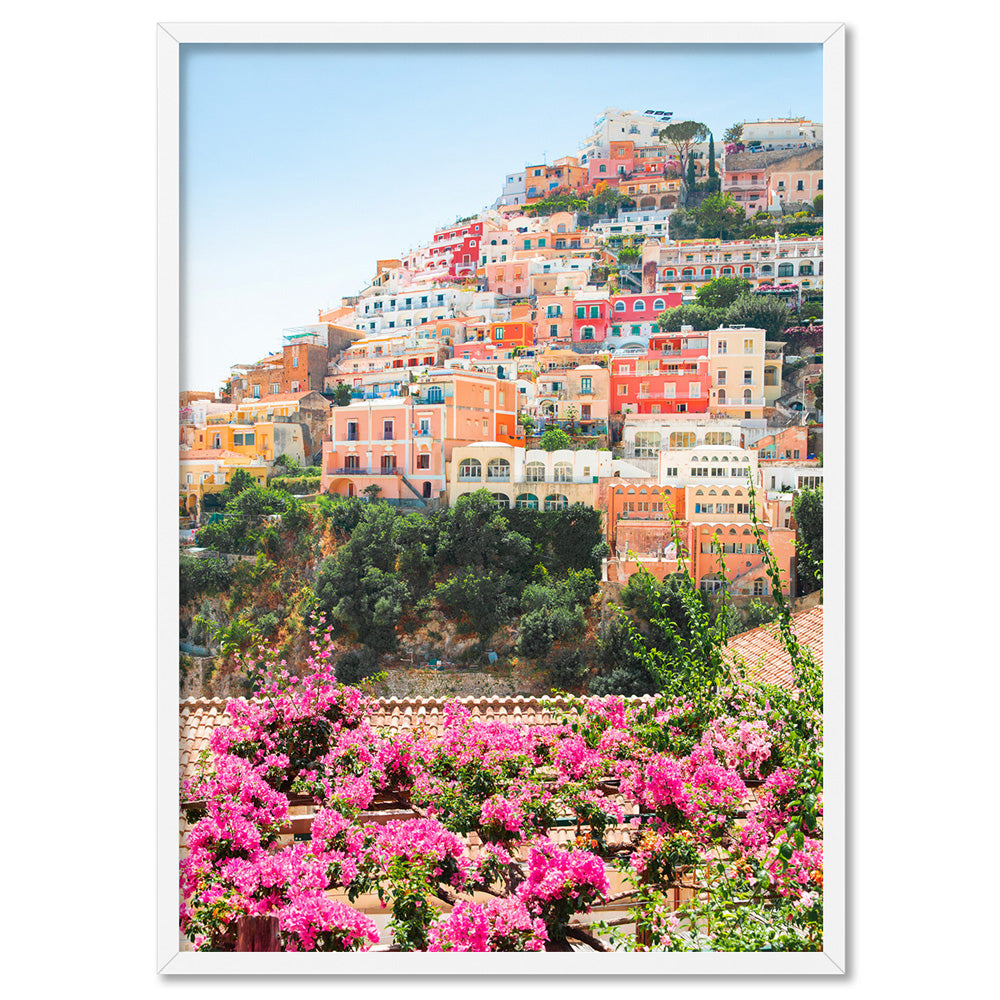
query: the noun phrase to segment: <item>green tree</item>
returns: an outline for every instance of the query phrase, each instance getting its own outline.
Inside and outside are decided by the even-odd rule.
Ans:
[[[539,447],[549,452],[562,449],[568,449],[572,447],[572,441],[569,435],[562,429],[558,427],[551,427],[546,430],[541,437]]]
[[[723,142],[726,144],[741,144],[744,127],[743,123],[737,122],[727,128],[723,135]]]
[[[646,664],[646,659],[636,648],[636,644],[624,623],[619,619],[614,619],[603,628],[599,637],[598,654],[599,658],[597,675],[589,683],[589,692],[600,696],[614,694],[628,696],[636,696],[655,693],[658,689],[658,681]]]
[[[822,580],[823,542],[823,488],[803,489],[794,498],[792,508],[797,527],[796,569],[799,594],[808,594],[820,588]]]
[[[724,313],[724,322],[728,324],[740,324],[765,330],[768,339],[776,340],[780,338],[791,319],[791,314],[787,305],[776,296],[763,294],[746,294],[739,297]]]
[[[494,501],[487,490],[483,489],[458,498],[454,506],[443,514],[441,519],[437,555],[442,564],[458,567],[496,568],[519,575],[526,575],[530,570],[528,563],[531,547],[527,539],[511,529],[505,516],[497,510]]]
[[[351,400],[351,393],[347,383],[338,383],[334,391],[334,403],[338,406],[346,406],[350,404]]]
[[[813,200],[813,208],[816,215],[822,217],[823,215],[823,193],[818,193]]]
[[[348,542],[322,562],[316,579],[315,592],[318,607],[335,623],[355,638],[377,652],[392,651],[397,645],[396,626],[410,597],[408,588],[396,572],[398,549],[394,537],[395,512],[383,502],[367,505]]]
[[[811,385],[811,386],[817,409],[822,410],[823,406],[823,377],[821,374]]]
[[[748,280],[738,277],[721,277],[712,280],[701,286],[696,292],[697,304],[702,307],[712,309],[723,309],[728,307],[742,294],[749,293],[753,286]]]
[[[693,157],[687,161],[686,180],[686,186],[689,191],[694,191],[696,184],[695,162]]]
[[[707,196],[692,213],[699,227],[701,235],[705,237],[716,237],[726,240],[736,238],[745,226],[745,211],[729,194],[716,194]]]
[[[679,332],[682,326],[691,326],[695,330],[702,331],[716,329],[723,314],[720,310],[710,309],[698,304],[683,304],[667,310],[657,317],[657,325],[659,330],[666,332]]]
[[[711,179],[715,179],[718,175],[716,164],[714,136],[711,132],[709,135],[709,146],[708,155],[709,159],[708,172],[708,177]]]
[[[444,608],[464,620],[483,643],[487,643],[495,632],[509,617],[513,602],[511,592],[517,588],[512,575],[483,567],[468,567],[458,573],[453,574],[435,588],[435,596]]]
[[[660,131],[658,135],[659,141],[668,145],[675,151],[678,159],[680,176],[684,176],[688,168],[688,161],[691,149],[696,145],[704,141],[708,135],[708,127],[702,123],[691,121],[684,121],[670,124]]]
[[[255,478],[245,469],[241,468],[237,468],[233,472],[225,488],[221,493],[222,500],[223,504],[226,504],[244,490],[254,486],[256,482]]]

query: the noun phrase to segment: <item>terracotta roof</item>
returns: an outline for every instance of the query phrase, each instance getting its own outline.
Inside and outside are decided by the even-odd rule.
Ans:
[[[727,645],[732,654],[740,656],[754,679],[786,688],[792,688],[792,671],[791,660],[781,641],[773,624],[767,624],[733,637]],[[794,613],[792,617],[792,631],[800,644],[809,647],[821,667],[823,663],[823,605],[818,606]]]
[[[373,726],[398,731],[419,729],[432,736],[442,736],[444,731],[444,705],[457,701],[466,706],[474,718],[490,721],[501,721],[516,725],[539,726],[560,724],[558,717],[567,705],[563,699],[514,696],[485,698],[397,698],[379,699],[370,719]],[[199,754],[208,747],[211,734],[217,725],[229,725],[231,721],[226,711],[226,698],[188,698],[180,702],[180,770],[182,779],[195,776]],[[652,700],[650,696],[628,700],[632,704]]]

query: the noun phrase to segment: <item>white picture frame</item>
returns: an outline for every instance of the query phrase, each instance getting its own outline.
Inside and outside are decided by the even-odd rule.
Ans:
[[[400,23],[168,23],[157,26],[158,116],[157,574],[158,578],[157,681],[157,919],[156,970],[163,974],[351,974],[407,976],[426,974],[612,975],[687,974],[844,974],[846,970],[846,767],[845,388],[846,371],[845,302],[845,25],[838,23],[622,23],[442,24]],[[541,45],[600,43],[810,43],[823,45],[824,203],[824,326],[833,336],[824,356],[824,408],[831,418],[824,426],[824,568],[825,770],[824,873],[826,910],[823,953],[583,954],[506,955],[394,953],[389,962],[385,953],[329,954],[225,954],[188,952],[179,950],[177,851],[179,801],[176,742],[178,675],[176,616],[178,597],[176,522],[176,423],[180,334],[180,46],[201,43],[368,43],[418,45],[425,43],[515,43],[528,41]]]

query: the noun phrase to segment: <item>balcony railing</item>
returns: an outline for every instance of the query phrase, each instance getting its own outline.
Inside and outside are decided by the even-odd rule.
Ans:
[[[397,476],[402,475],[402,470],[397,466],[390,468],[386,468],[366,466],[361,466],[357,467],[340,467],[329,470],[326,475],[370,476]]]

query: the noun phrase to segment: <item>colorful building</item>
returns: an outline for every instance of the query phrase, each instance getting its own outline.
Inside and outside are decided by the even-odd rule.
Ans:
[[[266,485],[267,465],[263,460],[222,448],[181,448],[179,455],[179,491],[180,505],[186,515],[196,520],[200,519],[205,494],[223,491],[236,469],[243,469],[260,485]]]
[[[804,289],[823,287],[823,237],[772,238],[774,239],[734,241],[708,240],[681,241],[665,246],[649,240],[643,246],[643,263],[656,262],[656,290],[663,292],[681,292],[687,297],[692,296],[702,284],[720,277],[742,277],[758,287],[795,281]]]
[[[549,452],[539,449],[528,450],[494,442],[478,442],[454,450],[449,471],[448,499],[451,506],[461,496],[482,489],[489,489],[499,509],[518,507],[536,510],[559,510],[580,502],[594,508],[597,503],[599,478],[612,476],[612,452],[605,450],[560,450]]]
[[[658,333],[650,338],[650,349],[642,353],[630,352],[614,355],[611,360],[611,407],[613,413],[662,414],[706,413],[709,407],[711,385],[707,336],[688,330],[675,333]]]
[[[487,438],[515,445],[523,442],[523,431],[517,424],[517,395],[514,383],[491,375],[454,369],[441,369],[421,375],[415,383],[400,386],[400,395],[353,401],[349,406],[332,408],[329,439],[323,442],[321,491],[345,495],[359,495],[368,485],[378,485],[385,497],[392,500],[437,499],[446,489],[446,464],[456,446]]]

